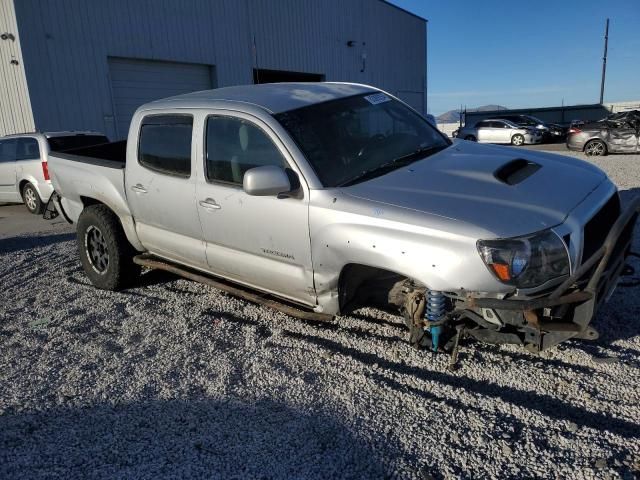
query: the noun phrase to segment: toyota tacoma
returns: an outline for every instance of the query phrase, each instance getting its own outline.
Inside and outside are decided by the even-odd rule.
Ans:
[[[590,323],[599,307],[611,295],[629,252],[639,202],[622,210],[617,189],[601,170],[587,162],[545,153],[448,139],[417,112],[390,94],[366,85],[339,83],[293,83],[228,87],[154,101],[138,108],[132,119],[128,140],[50,155],[49,166],[56,193],[51,199],[58,212],[77,226],[78,254],[88,278],[98,288],[116,290],[132,284],[143,266],[169,270],[305,318],[330,318],[370,304],[399,309],[405,317],[411,344],[435,350],[456,349],[461,333],[485,342],[518,344],[536,352],[573,337],[591,339],[598,337]]]

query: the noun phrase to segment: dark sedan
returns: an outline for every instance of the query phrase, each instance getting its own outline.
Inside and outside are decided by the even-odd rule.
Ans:
[[[569,150],[582,151],[589,156],[601,156],[610,153],[640,153],[640,110],[633,110],[614,114],[600,121],[571,127],[568,133],[566,144]]]

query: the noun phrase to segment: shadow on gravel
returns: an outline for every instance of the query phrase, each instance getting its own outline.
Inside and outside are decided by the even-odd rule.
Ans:
[[[75,239],[76,235],[72,233],[67,233],[63,234],[41,235],[29,235],[0,239],[0,254],[2,254],[26,250],[38,247],[42,247]]]
[[[540,362],[542,368],[547,369],[550,367],[557,368],[568,371],[578,372],[587,375],[593,375],[594,369],[587,366],[570,363],[558,359],[546,358],[524,351],[523,353],[508,351],[500,348],[499,346],[486,343],[477,342],[472,339],[468,339],[469,343],[464,345],[478,352],[485,353],[491,353],[503,357],[509,357],[510,360],[517,362],[525,362],[529,364]]]
[[[149,270],[141,275],[140,279],[136,281],[134,288],[151,286],[158,285],[162,285],[173,282],[181,278],[181,277],[166,271],[162,270]]]
[[[283,330],[282,334],[293,339],[315,345],[321,348],[343,355],[370,366],[376,365],[383,370],[402,375],[411,375],[420,380],[436,382],[501,400],[529,410],[537,411],[551,418],[575,422],[576,424],[593,429],[610,432],[625,438],[636,438],[638,433],[638,425],[623,419],[610,417],[604,414],[590,411],[564,402],[551,396],[530,391],[526,391],[489,382],[481,382],[453,374],[419,368],[388,360],[384,358],[349,347],[335,341],[311,335]],[[225,320],[258,328],[265,329],[263,325],[255,321],[221,312],[209,311],[208,314],[222,316]],[[570,368],[585,374],[591,374],[591,369],[551,359],[540,359],[544,363],[549,363],[559,368]],[[469,408],[458,404],[458,400],[437,398],[438,402],[443,400],[456,408]],[[333,323],[316,322],[311,325],[336,329]],[[396,384],[385,377],[379,377],[385,378],[384,382],[393,389]],[[521,356],[516,353],[515,360],[531,360],[525,355]],[[339,329],[343,333],[354,333],[348,330]],[[433,395],[422,392],[430,400]],[[401,386],[395,388],[404,389],[407,387]]]
[[[625,438],[636,438],[638,433],[638,425],[623,419],[610,417],[601,413],[592,412],[544,394],[516,389],[511,387],[498,385],[490,382],[482,382],[438,371],[427,370],[390,361],[373,354],[368,353],[349,347],[328,339],[287,331],[285,335],[291,338],[313,344],[317,346],[352,358],[370,366],[377,364],[379,368],[401,375],[411,375],[420,380],[436,382],[501,400],[529,410],[537,411],[544,415],[554,419],[572,421],[579,425],[598,430],[610,432]]]
[[[44,412],[14,414],[6,412],[0,418],[0,478],[319,478],[384,478],[383,467],[369,448],[335,420],[318,412],[309,415],[272,401],[261,400],[249,405],[238,401],[187,400],[154,400],[131,404],[99,405],[86,408],[58,408]]]

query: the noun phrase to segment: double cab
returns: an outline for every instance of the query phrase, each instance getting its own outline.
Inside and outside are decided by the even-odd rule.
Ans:
[[[616,187],[599,168],[583,161],[539,152],[448,139],[418,113],[389,93],[365,85],[338,83],[292,83],[229,87],[150,102],[134,112],[128,140],[50,156],[50,171],[57,194],[55,207],[76,226],[80,259],[88,277],[98,288],[119,289],[132,284],[138,274],[139,255],[207,276],[218,277],[320,314],[339,315],[368,304],[398,307],[404,315],[412,344],[440,350],[463,332],[482,341],[519,344],[537,352],[572,337],[595,338],[597,333],[589,324],[599,306],[612,293],[628,252],[638,203],[622,211]]]

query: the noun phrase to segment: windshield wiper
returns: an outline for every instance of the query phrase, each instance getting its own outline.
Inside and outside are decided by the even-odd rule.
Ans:
[[[421,146],[412,152],[396,158],[390,163],[400,163],[407,164],[425,158],[430,155],[432,155],[444,149],[450,145],[443,145]]]
[[[410,164],[418,160],[425,158],[430,155],[434,154],[446,148],[449,145],[426,146],[422,146],[407,154],[397,157],[390,161],[368,170],[363,171],[357,176],[338,185],[340,187],[347,187],[363,181],[378,177],[396,169]]]

